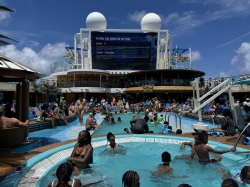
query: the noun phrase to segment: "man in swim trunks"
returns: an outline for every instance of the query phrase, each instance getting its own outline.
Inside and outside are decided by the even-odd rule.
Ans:
[[[89,113],[89,116],[86,121],[86,130],[89,131],[95,129],[95,128],[100,129],[101,127],[101,126],[95,123],[94,122],[94,117],[93,113]]]
[[[209,154],[209,152],[213,152],[216,153],[221,154],[229,152],[235,152],[237,148],[233,147],[231,149],[225,150],[218,150],[214,149],[210,146],[206,145],[207,144],[207,140],[204,138],[204,134],[202,133],[198,133],[198,139],[195,143],[195,146],[193,150],[192,151],[191,158],[194,158],[194,156],[197,152],[199,158],[199,162],[202,163],[212,163],[217,162],[222,160],[222,158],[223,157],[219,156],[214,157],[216,158],[210,159]]]

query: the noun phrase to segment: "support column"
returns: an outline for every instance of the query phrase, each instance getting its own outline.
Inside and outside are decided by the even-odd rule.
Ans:
[[[162,87],[163,79],[163,74],[161,72],[161,85]]]
[[[75,81],[75,72],[74,75],[74,82],[73,86],[74,88],[76,84]]]
[[[16,86],[16,115],[18,120],[21,120],[22,108],[22,86],[19,82]]]
[[[23,121],[24,122],[27,118],[29,107],[29,82],[30,81],[26,80],[22,82],[22,108],[21,121]]]
[[[101,82],[101,78],[102,78],[100,73],[100,87],[102,87]]]

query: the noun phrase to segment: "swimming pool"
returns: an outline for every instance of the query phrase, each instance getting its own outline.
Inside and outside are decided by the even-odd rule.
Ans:
[[[117,114],[113,113],[113,117],[116,122],[116,124],[111,124],[107,123],[103,120],[101,124],[102,127],[100,131],[96,129],[93,135],[97,136],[101,135],[105,135],[109,132],[111,132],[114,134],[122,134],[124,129],[124,128],[128,128],[130,131],[130,122],[133,118],[133,113],[122,114],[118,113]],[[196,124],[198,120],[192,119],[186,117],[180,116],[181,118],[181,128],[183,133],[190,132],[194,131],[191,127],[195,122]],[[170,113],[164,114],[166,113],[159,113],[158,115],[162,114],[164,118],[164,120],[163,121],[158,124],[153,125],[148,122],[149,128],[149,130],[152,130],[153,132],[158,134],[162,132],[162,128],[161,130],[162,125],[160,123],[163,123],[165,120],[165,114],[166,116],[166,120],[168,120],[168,116]],[[175,118],[172,114],[169,119],[169,123],[172,127],[174,132],[179,128],[180,128],[179,123],[179,118],[177,122],[177,126],[176,128]],[[206,122],[202,122],[205,124],[209,126],[209,128],[216,128],[219,126],[214,124]],[[146,114],[142,113],[141,113],[139,117],[136,116],[136,118],[141,118]],[[117,117],[121,117],[122,122],[117,122]],[[104,116],[101,117],[104,118]]]
[[[141,186],[177,186],[181,183],[187,183],[193,186],[214,187],[220,186],[221,182],[222,169],[226,171],[229,170],[239,170],[242,165],[249,164],[249,155],[236,155],[233,153],[227,153],[222,155],[223,159],[219,163],[203,165],[198,163],[196,159],[189,164],[185,159],[174,159],[176,156],[183,155],[189,155],[191,150],[189,146],[180,150],[179,148],[181,141],[191,141],[194,139],[180,137],[153,135],[121,135],[116,137],[116,141],[128,149],[125,154],[121,154],[109,152],[103,155],[99,154],[104,150],[106,143],[106,137],[96,138],[93,139],[94,155],[94,164],[91,165],[92,169],[87,169],[82,171],[80,176],[72,176],[72,178],[78,178],[85,184],[98,181],[102,179],[107,179],[98,186],[112,186],[116,187],[122,184],[121,180],[123,173],[129,170],[136,170],[140,176],[140,180]],[[74,142],[42,153],[23,164],[24,170],[23,174],[16,173],[12,172],[12,174],[6,177],[0,186],[15,186],[19,183],[16,181],[21,181],[20,185],[26,183],[33,183],[31,184],[37,183],[37,186],[47,186],[51,181],[56,179],[51,174],[55,171],[58,165],[66,160],[66,158],[70,155],[74,145]],[[161,152],[166,151],[171,152],[172,158],[171,166],[174,170],[172,176],[166,175],[156,178],[152,176],[152,173],[161,162]],[[209,141],[210,145],[217,149],[228,149],[230,146],[222,144],[217,142]],[[238,147],[238,151],[243,151],[244,149]],[[211,158],[216,155],[211,154]]]

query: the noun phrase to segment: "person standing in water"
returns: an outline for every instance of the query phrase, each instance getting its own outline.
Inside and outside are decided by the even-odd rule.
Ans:
[[[90,168],[89,164],[93,163],[93,148],[91,144],[91,137],[89,132],[85,130],[84,130],[80,132],[78,136],[78,141],[75,145],[71,155],[67,160],[73,166],[75,175],[79,175],[80,173],[80,169]]]

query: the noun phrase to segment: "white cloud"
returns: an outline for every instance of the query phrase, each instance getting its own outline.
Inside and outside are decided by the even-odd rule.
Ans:
[[[148,13],[144,10],[140,11],[136,11],[132,13],[129,13],[127,16],[130,21],[138,23],[141,23],[142,18]]]
[[[201,59],[201,55],[199,51],[192,51],[191,54],[191,58],[192,62],[197,61]]]
[[[184,34],[189,34],[188,31],[190,31],[195,28],[212,21],[219,20],[228,19],[234,17],[242,16],[246,16],[250,15],[250,1],[248,0],[238,0],[240,1],[232,0],[208,0],[204,1],[190,0],[182,0],[182,3],[191,3],[200,4],[201,8],[205,10],[204,13],[200,14],[192,10],[191,10],[184,12],[175,13],[171,13],[167,16],[161,16],[162,20],[162,24],[171,29],[174,36]],[[181,5],[184,6],[186,5]]]
[[[60,42],[62,43],[49,44],[45,45],[39,52],[34,51],[33,49],[29,47],[25,47],[21,50],[19,50],[13,45],[4,46],[0,47],[0,53],[21,63],[31,67],[37,70],[46,74],[50,74],[51,66],[54,62],[64,61],[63,56],[66,52],[65,50],[65,46],[67,46],[65,42]]]
[[[221,73],[220,71],[219,77],[230,77],[230,75],[229,74],[224,72],[223,70]]]
[[[250,42],[243,42],[240,47],[236,50],[236,54],[231,60],[231,64],[236,66],[236,68],[240,74],[246,74],[250,72]]]

